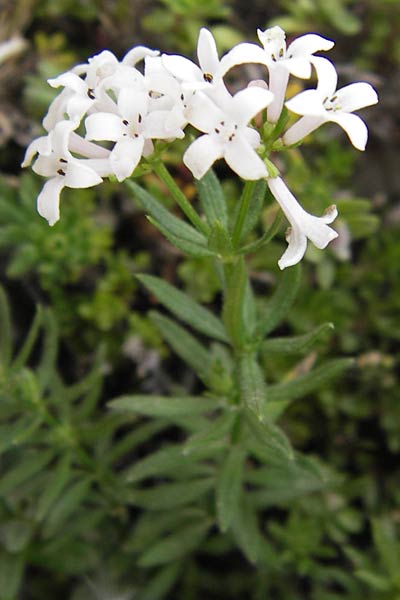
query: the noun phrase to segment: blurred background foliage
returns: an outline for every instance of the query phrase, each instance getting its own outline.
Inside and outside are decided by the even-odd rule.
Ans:
[[[0,236],[1,292],[0,449],[2,455],[0,489],[0,599],[180,599],[221,598],[347,600],[398,600],[400,596],[400,403],[399,370],[400,314],[400,113],[400,6],[397,0],[231,0],[17,0],[0,2],[0,42],[18,34],[27,42],[19,54],[0,63]],[[317,479],[305,468],[285,472],[276,465],[249,475],[263,537],[258,551],[254,511],[243,505],[243,528],[225,537],[207,522],[211,507],[207,493],[214,480],[213,462],[197,463],[187,483],[184,467],[171,488],[152,494],[152,485],[169,463],[161,452],[164,441],[178,442],[183,434],[194,435],[197,426],[188,419],[169,420],[108,412],[105,402],[124,393],[174,394],[178,389],[194,395],[202,389],[198,378],[168,348],[147,309],[158,301],[141,287],[134,276],[140,272],[154,273],[211,306],[219,302],[217,278],[207,259],[184,258],[148,222],[123,185],[108,183],[93,190],[67,190],[63,192],[61,221],[52,229],[36,213],[35,200],[42,181],[19,168],[27,143],[42,132],[40,122],[54,93],[45,80],[107,47],[119,57],[136,43],[193,56],[200,26],[210,26],[222,52],[240,40],[255,40],[256,28],[279,24],[292,36],[313,30],[337,41],[331,56],[337,65],[341,84],[364,79],[376,85],[381,104],[362,113],[370,128],[370,141],[364,155],[350,148],[342,132],[328,124],[300,148],[286,153],[279,165],[292,189],[307,209],[319,215],[332,201],[338,204],[340,239],[325,251],[307,250],[299,296],[276,335],[300,335],[328,320],[336,330],[301,360],[265,353],[265,369],[272,384],[308,372],[318,356],[353,356],[356,365],[333,385],[292,405],[280,421],[294,447],[312,458],[318,456]],[[252,255],[248,263],[259,302],[271,294],[280,276],[276,263],[284,248],[283,228],[265,252]],[[172,152],[167,157],[184,192],[195,199],[194,185]],[[240,195],[237,185],[222,168],[218,173],[233,206]],[[269,198],[259,213],[264,227],[273,221],[276,208]],[[156,196],[164,192],[150,175],[145,184]],[[136,462],[139,466],[130,483],[123,477]],[[209,452],[218,456],[218,444],[210,437]],[[142,458],[157,449],[153,466]],[[321,464],[331,474],[320,478]],[[260,76],[256,66],[249,76]]]

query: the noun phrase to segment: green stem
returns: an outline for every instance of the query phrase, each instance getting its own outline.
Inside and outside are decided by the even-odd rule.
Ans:
[[[207,237],[209,233],[209,229],[206,223],[201,219],[175,181],[165,166],[163,162],[159,161],[150,162],[153,170],[165,185],[183,212],[195,227]]]
[[[244,223],[249,206],[251,197],[253,193],[256,182],[254,181],[246,181],[242,194],[241,198],[241,202],[239,210],[233,232],[232,237],[232,242],[235,249],[238,246],[242,233]]]

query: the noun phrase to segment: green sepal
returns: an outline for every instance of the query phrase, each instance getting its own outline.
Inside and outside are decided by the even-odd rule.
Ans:
[[[334,325],[331,323],[324,323],[316,328],[308,334],[292,337],[284,337],[268,339],[263,342],[260,349],[266,353],[298,354],[308,351],[320,337],[334,329]]]
[[[257,328],[257,335],[261,340],[269,333],[279,325],[289,311],[296,297],[300,285],[301,275],[301,266],[298,264],[285,270],[280,281],[272,297],[268,302],[264,308],[264,314],[260,319]]]
[[[209,375],[212,364],[211,356],[206,347],[201,344],[198,340],[185,329],[170,319],[155,311],[151,311],[149,314],[150,319],[156,326],[163,337],[179,357],[189,365],[201,379],[207,380]]]
[[[147,416],[165,418],[169,419],[178,416],[187,416],[193,414],[200,414],[214,410],[218,407],[215,399],[200,397],[172,397],[144,395],[125,395],[108,402],[108,407],[115,411],[122,412],[139,414]]]
[[[242,489],[243,473],[244,463],[246,456],[245,451],[239,446],[233,446],[230,450],[222,467],[217,485],[216,496],[216,506],[217,518],[220,529],[223,533],[227,531],[231,524],[237,512]]]
[[[222,322],[212,313],[183,292],[179,290],[162,279],[151,275],[143,275],[136,275],[139,280],[151,293],[155,295],[160,302],[181,320],[185,322],[198,331],[210,337],[224,342],[228,341],[226,332]]]
[[[241,403],[256,415],[259,417],[263,414],[268,392],[264,375],[255,355],[250,353],[244,355],[239,358],[238,367],[238,375]]]
[[[221,185],[217,177],[211,168],[201,179],[196,182],[196,186],[198,191],[201,205],[211,228],[218,222],[226,231],[228,227],[228,213],[224,193]]]

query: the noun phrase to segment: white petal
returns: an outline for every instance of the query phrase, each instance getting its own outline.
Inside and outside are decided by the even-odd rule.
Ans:
[[[334,46],[334,42],[317,34],[307,34],[297,38],[288,46],[287,53],[288,56],[293,55],[293,57],[302,57],[311,55],[319,51],[325,51],[329,50]]]
[[[118,181],[122,181],[131,175],[142,157],[144,142],[143,135],[136,138],[132,138],[118,142],[111,153],[110,160],[113,171],[117,177]]]
[[[29,145],[26,150],[24,159],[21,165],[22,167],[26,167],[30,165],[34,156],[38,154],[45,156],[50,155],[51,151],[51,143],[50,139],[48,135],[42,136],[32,141]]]
[[[240,136],[237,136],[232,142],[228,142],[225,148],[224,158],[233,171],[235,171],[241,178],[248,180],[256,180],[267,177],[268,173],[265,164],[252,147],[247,140]]]
[[[122,63],[130,65],[135,66],[139,61],[148,56],[150,57],[154,57],[159,55],[159,51],[150,49],[144,46],[136,46],[129,51],[122,59]]]
[[[207,29],[203,27],[200,31],[198,40],[197,51],[198,61],[203,73],[207,73],[214,75],[217,71],[219,67],[219,58],[214,38],[211,32]]]
[[[166,69],[179,80],[187,82],[204,81],[201,69],[192,61],[184,57],[177,55],[170,55],[162,54],[162,60],[163,64]]]
[[[119,94],[118,101],[118,107],[123,118],[128,120],[132,124],[140,121],[147,114],[149,101],[148,93],[140,92],[131,88],[122,88]]]
[[[86,94],[87,90],[87,85],[79,76],[71,72],[67,72],[62,74],[55,78],[48,79],[48,84],[55,88],[62,86],[66,88],[70,89],[77,93],[82,95]]]
[[[65,118],[65,116],[67,113],[67,104],[74,94],[75,93],[70,90],[66,88],[51,102],[48,111],[44,118],[42,122],[44,128],[48,131],[52,130],[55,126],[58,121]]]
[[[84,139],[73,131],[70,136],[69,145],[70,151],[80,155],[86,158],[108,158],[110,151],[107,149],[91,142],[86,139]]]
[[[270,70],[269,86],[270,90],[273,94],[273,100],[269,106],[267,112],[268,121],[275,124],[278,120],[282,111],[289,75],[289,71],[283,66],[279,65],[275,68]]]
[[[358,83],[353,83],[342,88],[336,92],[339,104],[344,112],[352,112],[368,106],[376,104],[378,101],[378,96],[376,91],[369,83],[363,82],[356,82]]]
[[[357,115],[346,113],[333,113],[330,120],[341,126],[347,134],[353,146],[362,151],[365,150],[368,137],[368,130],[366,125],[362,119]]]
[[[268,106],[273,101],[273,94],[269,91],[256,86],[252,86],[244,89],[236,93],[231,102],[231,108],[230,113],[239,124],[246,124],[262,110]]]
[[[68,162],[65,175],[63,178],[65,186],[76,189],[92,187],[102,182],[102,178],[100,176],[95,170],[86,165],[84,160],[77,159],[73,159]]]
[[[217,107],[215,103],[207,96],[201,92],[197,92],[193,97],[187,110],[186,113],[187,118],[190,123],[199,130],[203,132],[211,132],[214,128],[225,116],[223,111]]]
[[[303,232],[297,227],[290,227],[286,236],[286,241],[288,242],[288,246],[286,250],[279,260],[278,265],[281,270],[298,263],[304,256],[307,246],[307,239]]]
[[[70,156],[69,147],[69,142],[72,131],[76,129],[77,123],[69,121],[62,121],[57,123],[54,129],[49,134],[51,138],[52,148],[56,157],[58,158]]]
[[[283,61],[286,67],[291,74],[299,78],[306,79],[310,79],[312,71],[311,66],[310,60],[308,58],[298,57],[296,58],[288,59]]]
[[[172,115],[171,111],[158,110],[160,111],[154,111],[146,117],[142,131],[143,136],[147,138],[158,139],[183,138],[185,134],[180,127],[186,122],[181,111],[177,110]]]
[[[337,78],[338,78],[336,70],[332,62],[325,58],[321,57],[312,57],[311,61],[316,70],[318,80],[317,89],[323,99],[327,97],[329,98],[335,93],[337,86]]]
[[[184,154],[183,159],[184,164],[189,168],[196,179],[201,179],[216,160],[222,158],[223,154],[223,146],[216,141],[211,135],[203,135],[195,140],[188,148]]]
[[[324,249],[332,240],[338,237],[338,233],[333,229],[327,225],[323,223],[324,217],[316,217],[312,215],[308,215],[309,217],[307,224],[307,228],[305,232],[307,236],[313,243],[316,247],[320,249]]]
[[[49,156],[39,155],[36,160],[32,167],[32,170],[39,175],[46,177],[52,177],[56,176],[58,168],[62,168],[61,165],[53,153]]]
[[[232,48],[229,52],[222,57],[220,64],[220,73],[224,74],[233,67],[239,65],[247,63],[257,63],[265,65],[267,64],[267,59],[265,51],[256,44],[248,43],[240,43]]]
[[[121,117],[113,114],[106,113],[100,112],[102,113],[96,113],[87,117],[85,121],[86,132],[86,139],[91,140],[103,140],[116,141],[122,138],[126,130],[122,122]]]
[[[58,221],[60,216],[59,207],[60,193],[64,186],[64,183],[61,177],[55,177],[46,182],[37,199],[37,209],[40,215],[46,219],[51,227]]]
[[[297,143],[328,120],[325,116],[305,116],[300,119],[292,126],[286,131],[283,137],[283,141],[285,145],[291,145]]]
[[[251,146],[251,147],[256,148],[260,145],[261,137],[260,139],[260,134],[254,129],[250,127],[245,127],[240,130],[240,135],[244,137]]]
[[[88,95],[82,96],[77,94],[73,94],[69,99],[66,105],[66,111],[70,119],[75,122],[79,123],[83,116],[93,105],[95,101],[87,96]]]
[[[314,116],[317,115],[321,116],[325,115],[326,111],[323,105],[323,99],[318,91],[314,89],[309,89],[301,92],[286,102],[285,104],[288,109],[298,115],[310,115]]]

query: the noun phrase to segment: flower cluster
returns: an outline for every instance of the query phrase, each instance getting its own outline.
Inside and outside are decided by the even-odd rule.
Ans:
[[[316,34],[302,35],[286,47],[285,33],[279,26],[257,32],[261,44],[239,43],[220,59],[212,33],[204,28],[200,31],[197,49],[198,64],[182,56],[163,54],[142,46],[133,47],[120,62],[110,51],[104,51],[56,78],[48,80],[50,85],[62,89],[51,105],[43,121],[47,134],[33,141],[27,150],[23,166],[28,166],[36,156],[32,169],[38,174],[48,178],[38,198],[38,211],[52,226],[59,218],[59,196],[63,187],[79,188],[90,187],[113,175],[119,182],[131,176],[140,161],[153,153],[155,139],[169,142],[185,136],[185,128],[189,124],[200,132],[200,136],[190,143],[183,156],[183,161],[196,178],[202,178],[216,160],[223,158],[232,170],[245,180],[267,179],[270,189],[292,226],[287,234],[288,248],[278,263],[281,269],[294,264],[304,256],[308,238],[319,248],[323,248],[338,235],[329,225],[337,215],[335,207],[330,207],[322,217],[313,216],[304,211],[267,159],[266,127],[257,130],[255,117],[266,110],[266,120],[272,132],[282,113],[289,75],[309,79],[314,68],[318,81],[316,89],[306,90],[286,102],[287,108],[300,117],[281,137],[281,146],[294,144],[325,122],[332,121],[343,127],[356,149],[364,150],[367,139],[366,124],[353,111],[377,102],[376,92],[369,83],[355,83],[336,91],[337,77],[335,68],[329,60],[314,53],[331,49],[333,42]],[[258,62],[268,71],[268,82],[256,81],[232,95],[225,84],[224,77],[234,66]]]

